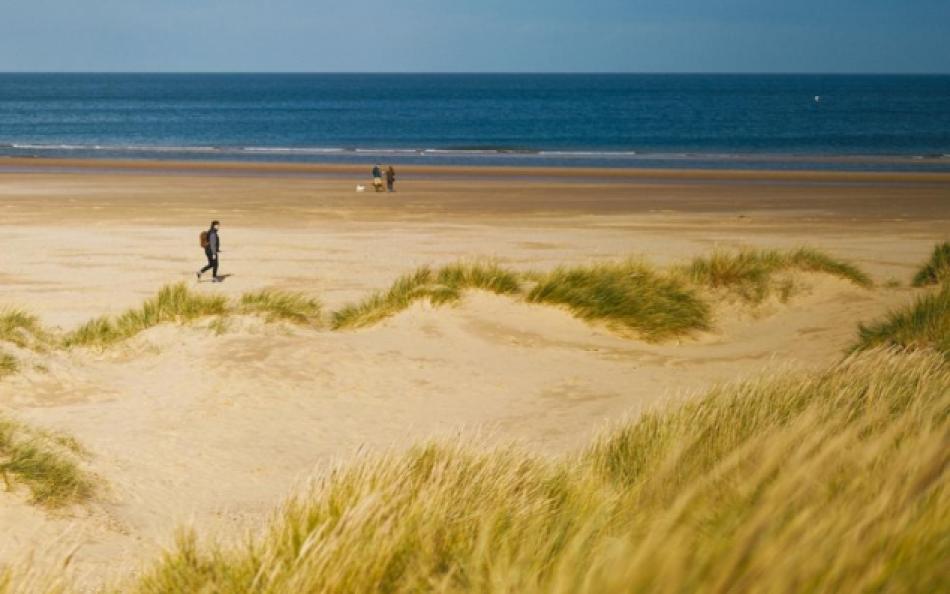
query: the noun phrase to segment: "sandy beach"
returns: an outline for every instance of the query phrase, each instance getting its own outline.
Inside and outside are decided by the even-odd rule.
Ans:
[[[81,584],[126,576],[173,541],[177,526],[193,525],[210,536],[233,540],[257,524],[306,477],[363,449],[403,448],[426,438],[476,432],[493,441],[517,441],[536,452],[568,452],[617,419],[774,366],[819,367],[839,357],[855,337],[857,325],[913,299],[907,280],[936,243],[950,238],[950,174],[882,173],[402,168],[395,194],[357,193],[354,186],[369,183],[362,167],[2,159],[0,168],[0,305],[32,311],[46,325],[66,332],[91,318],[138,306],[165,284],[185,281],[199,291],[236,297],[264,287],[303,292],[332,311],[385,287],[418,266],[486,258],[525,272],[637,255],[663,267],[720,249],[814,247],[863,267],[877,284],[869,290],[829,276],[804,275],[802,290],[786,303],[770,300],[756,308],[727,304],[716,311],[714,329],[689,338],[650,344],[577,319],[566,311],[475,291],[453,306],[418,305],[369,329],[342,331],[265,323],[258,318],[236,317],[222,333],[203,323],[157,326],[108,351],[81,349],[22,354],[29,365],[0,381],[0,408],[30,423],[72,434],[91,452],[86,464],[106,487],[91,503],[53,512],[30,505],[25,491],[0,491],[0,563],[58,564],[67,554]],[[221,220],[223,283],[196,282],[194,273],[204,262],[196,237],[212,218]]]

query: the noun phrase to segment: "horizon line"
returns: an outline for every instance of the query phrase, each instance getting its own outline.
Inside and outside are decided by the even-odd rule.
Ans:
[[[128,74],[213,75],[412,75],[519,75],[536,76],[540,75],[569,76],[585,75],[592,76],[678,75],[695,76],[877,76],[950,76],[950,71],[936,72],[838,71],[640,71],[495,71],[488,70],[482,71],[461,70],[457,71],[385,71],[337,71],[271,70],[267,71],[239,70],[0,70],[0,75],[17,74],[61,74],[90,75]]]

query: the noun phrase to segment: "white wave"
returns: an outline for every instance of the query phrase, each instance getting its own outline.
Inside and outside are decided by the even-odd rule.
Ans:
[[[237,151],[249,153],[272,154],[329,154],[346,153],[348,149],[340,148],[304,147],[242,147]]]

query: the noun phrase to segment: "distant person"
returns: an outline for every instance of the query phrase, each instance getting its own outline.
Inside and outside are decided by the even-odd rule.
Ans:
[[[383,191],[383,185],[382,174],[380,166],[377,164],[372,168],[373,183],[375,191],[379,192]]]
[[[209,263],[195,274],[199,282],[203,274],[210,269],[213,273],[212,282],[220,282],[224,279],[218,276],[218,270],[219,260],[218,255],[220,251],[220,239],[218,229],[221,223],[217,220],[212,221],[209,229],[200,233],[200,244],[203,249]]]
[[[394,186],[396,178],[396,175],[393,167],[390,165],[386,171],[386,184],[388,192],[394,192]]]

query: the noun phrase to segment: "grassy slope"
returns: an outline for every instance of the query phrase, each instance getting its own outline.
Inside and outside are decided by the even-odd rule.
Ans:
[[[191,291],[182,283],[163,287],[154,298],[146,300],[140,308],[131,309],[116,317],[103,316],[92,320],[66,335],[63,342],[67,347],[76,346],[106,346],[121,341],[149,328],[165,322],[188,321],[204,316],[226,314],[229,306],[225,297],[216,295],[210,296]]]
[[[237,304],[230,303],[226,297],[219,295],[207,295],[190,290],[183,282],[163,287],[154,298],[145,301],[141,307],[129,310],[116,317],[105,316],[91,320],[63,337],[62,342],[65,347],[82,346],[106,347],[122,341],[159,324],[170,322],[187,322],[210,316],[225,316],[233,313],[263,316],[268,322],[285,321],[301,324],[320,325],[321,307],[319,301],[297,293],[271,290],[265,290],[244,294]]]
[[[874,351],[822,373],[781,374],[716,389],[698,401],[654,413],[616,427],[579,455],[555,461],[508,448],[490,450],[457,444],[420,446],[404,455],[370,456],[332,471],[313,486],[312,491],[285,504],[259,539],[239,548],[200,547],[187,535],[140,579],[122,588],[131,592],[476,592],[721,592],[725,591],[812,592],[868,591],[883,592],[932,591],[946,581],[950,508],[946,484],[950,371],[939,356]]]
[[[778,271],[798,270],[819,271],[843,277],[861,286],[871,286],[868,277],[855,267],[814,250],[802,249],[792,252],[750,251],[734,254],[718,253],[709,258],[697,258],[689,266],[662,272],[635,261],[556,269],[550,273],[518,273],[489,262],[461,262],[433,270],[425,266],[399,278],[388,290],[377,292],[360,302],[346,306],[330,315],[333,330],[370,326],[409,307],[414,301],[425,300],[436,305],[458,301],[465,290],[478,289],[506,295],[524,295],[528,302],[563,305],[580,318],[604,322],[618,330],[632,332],[647,340],[662,340],[710,327],[710,305],[698,294],[701,287],[725,288],[752,302],[759,302],[777,285],[772,276]],[[159,324],[169,322],[186,322],[208,316],[226,316],[232,314],[260,315],[269,322],[283,321],[320,327],[323,319],[320,302],[298,293],[270,290],[244,294],[236,304],[219,295],[207,295],[191,290],[183,283],[163,287],[154,298],[115,317],[97,317],[59,339],[41,328],[36,318],[17,310],[0,313],[0,340],[39,350],[57,342],[67,347],[81,346],[108,347]],[[6,354],[2,367],[8,373],[15,368],[15,360]],[[227,325],[221,319],[214,327],[220,333]],[[526,294],[523,289],[528,282],[536,283]]]
[[[0,476],[9,488],[15,483],[22,483],[29,488],[35,503],[51,507],[88,499],[93,493],[93,479],[79,467],[78,461],[85,453],[82,447],[72,438],[36,429],[0,415]]]
[[[946,358],[950,361],[950,283],[946,283],[938,290],[918,297],[912,305],[891,312],[882,320],[866,325],[859,325],[858,340],[853,349],[863,350],[881,345],[895,346],[912,349],[929,348],[943,353]]]
[[[874,285],[869,276],[852,264],[833,258],[822,252],[807,248],[802,248],[792,251],[762,250],[746,250],[735,252],[718,251],[707,257],[696,258],[688,265],[678,270],[697,285],[717,289],[723,289],[751,303],[758,303],[778,291],[784,301],[794,288],[789,273],[797,271],[826,273],[847,280],[859,286],[867,288]]]
[[[434,271],[428,267],[422,267],[397,279],[388,290],[375,293],[358,303],[346,306],[333,314],[332,325],[333,329],[361,328],[371,325],[406,309],[418,300],[427,300],[436,305],[457,301],[464,290],[477,289],[489,291],[499,294],[517,294],[520,290],[520,279],[517,274],[491,263],[456,263]]]
[[[710,321],[709,306],[684,282],[658,272],[645,264],[635,261],[558,269],[544,276],[526,297],[529,302],[563,305],[580,318],[605,322],[618,330],[631,330],[648,340],[659,340],[709,328]]]
[[[322,306],[318,300],[293,292],[270,290],[263,290],[251,293],[245,293],[241,298],[238,305],[238,311],[243,314],[260,315],[264,317],[267,322],[284,321],[304,325],[320,325]]]
[[[912,281],[913,286],[919,287],[941,283],[950,282],[950,242],[945,242],[936,245],[929,261],[923,265],[915,275]]]

